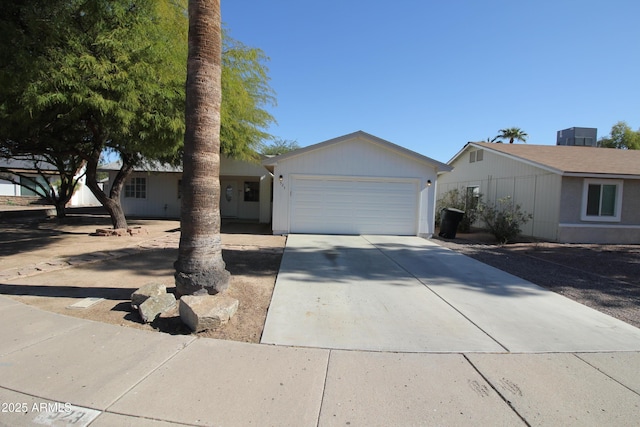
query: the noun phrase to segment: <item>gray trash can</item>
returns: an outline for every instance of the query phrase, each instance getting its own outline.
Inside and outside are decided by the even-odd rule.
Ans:
[[[443,208],[441,212],[440,231],[438,236],[445,238],[452,239],[456,237],[457,228],[463,217],[465,212],[454,208]]]

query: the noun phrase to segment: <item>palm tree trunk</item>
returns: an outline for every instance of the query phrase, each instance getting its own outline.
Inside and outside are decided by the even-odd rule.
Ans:
[[[174,265],[177,296],[193,294],[215,294],[226,289],[229,284],[230,274],[225,268],[221,250],[219,205],[220,195],[219,173],[220,165],[220,124],[222,51],[221,32],[220,0],[189,0],[188,10],[189,18],[188,53],[186,95],[186,125],[184,147],[181,216],[181,233],[178,258]]]

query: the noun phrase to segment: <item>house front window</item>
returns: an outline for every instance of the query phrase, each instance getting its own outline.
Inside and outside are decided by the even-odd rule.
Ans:
[[[124,191],[125,195],[125,198],[133,198],[146,199],[146,178],[142,177],[134,177],[129,180],[125,185]]]
[[[258,182],[244,182],[244,202],[259,202],[259,195],[260,183]]]
[[[584,183],[581,219],[585,221],[600,221],[619,222],[621,218],[622,192],[623,182],[619,180],[597,180],[587,179]]]

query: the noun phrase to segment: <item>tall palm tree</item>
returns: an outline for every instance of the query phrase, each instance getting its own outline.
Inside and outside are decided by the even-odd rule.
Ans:
[[[523,141],[525,144],[528,137],[528,134],[517,127],[511,127],[513,128],[499,129],[500,134],[495,138],[506,140],[508,139],[510,144],[513,144],[514,140]]]
[[[178,259],[174,264],[177,295],[200,294],[215,294],[228,288],[230,276],[222,257],[219,208],[220,192],[219,176],[220,166],[220,124],[222,52],[221,31],[220,0],[189,0],[188,5],[189,26],[186,92],[186,127],[184,141],[181,217],[181,232]]]

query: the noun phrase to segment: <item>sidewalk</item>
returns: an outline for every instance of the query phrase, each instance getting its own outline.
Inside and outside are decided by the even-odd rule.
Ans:
[[[0,424],[14,426],[38,424],[50,416],[49,425],[83,425],[102,426],[129,425],[160,426],[178,423],[189,425],[276,425],[280,426],[361,425],[633,425],[640,416],[640,352],[528,354],[501,353],[413,353],[367,352],[272,346],[153,333],[83,320],[41,311],[0,296],[0,314],[6,327],[0,331],[0,402],[7,407],[0,414]],[[64,411],[40,412],[55,401],[61,404],[48,407]],[[10,411],[18,403],[23,406],[18,413]],[[83,423],[72,422],[80,417]]]

